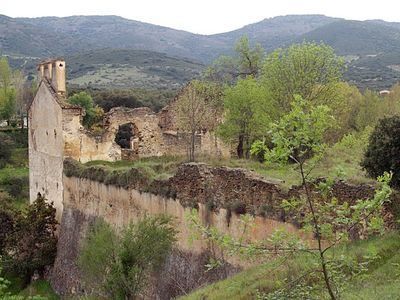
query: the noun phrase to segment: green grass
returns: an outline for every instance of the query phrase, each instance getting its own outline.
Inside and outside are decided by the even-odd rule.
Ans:
[[[177,169],[182,162],[184,162],[184,158],[176,156],[163,156],[161,157],[157,157],[143,158],[133,161],[117,161],[113,162],[99,161],[92,161],[83,165],[86,166],[98,166],[103,167],[109,170],[124,170],[126,171],[130,169],[135,168],[143,170],[152,180],[157,179],[166,179],[174,175]]]
[[[336,256],[344,255],[348,259],[362,261],[366,255],[374,254],[377,258],[370,264],[367,271],[355,277],[345,284],[345,288],[341,299],[400,299],[400,254],[398,250],[400,247],[400,235],[398,231],[384,236],[372,238],[366,241],[361,241],[353,243],[337,248],[334,252]],[[225,280],[210,285],[198,290],[187,296],[180,298],[183,300],[208,299],[206,300],[219,299],[253,299],[258,291],[268,293],[285,286],[285,281],[291,282],[308,271],[315,260],[310,254],[299,254],[294,257],[288,259],[278,258],[261,265],[245,270],[234,276]],[[315,299],[323,299],[327,298],[325,290],[319,287],[314,293]]]
[[[28,205],[29,201],[29,192],[28,179],[29,175],[28,162],[28,155],[27,148],[15,148],[12,152],[10,163],[4,168],[0,169],[0,199],[10,199],[9,190],[11,188],[17,186],[20,188],[20,193],[13,198],[11,203],[14,208],[18,209],[24,209]]]
[[[375,180],[368,177],[360,165],[363,156],[364,148],[367,142],[370,131],[368,128],[365,132],[347,135],[339,142],[327,148],[326,153],[322,160],[320,160],[311,173],[311,177],[318,178],[328,176],[343,179],[350,183],[359,184],[374,184]],[[198,162],[203,162],[212,166],[219,167],[226,166],[236,168],[243,168],[255,172],[270,181],[275,182],[285,189],[289,189],[291,186],[300,184],[300,176],[295,164],[280,165],[276,164],[266,164],[250,159],[225,159],[206,157],[198,157]],[[184,157],[167,156],[161,157],[142,158],[136,161],[121,161],[113,162],[95,161],[84,164],[86,166],[99,166],[104,167],[110,170],[127,170],[130,168],[138,168],[144,170],[153,179],[165,179],[174,175],[179,165],[185,161]]]
[[[367,145],[367,141],[371,130],[366,128],[365,132],[347,135],[339,142],[328,147],[324,156],[318,163],[312,171],[311,176],[315,178],[324,177],[339,177],[350,183],[359,184],[368,183],[372,185],[375,181],[367,176],[366,172],[361,168],[360,163],[362,159],[365,145]],[[280,165],[276,164],[267,164],[258,162],[253,160],[237,159],[222,160],[212,159],[206,159],[205,162],[215,166],[226,166],[238,168],[244,168],[255,172],[268,180],[278,182],[283,188],[290,188],[291,186],[300,184],[300,176],[295,164]]]
[[[40,296],[45,297],[49,300],[57,300],[61,298],[55,293],[51,287],[49,282],[45,280],[38,280],[32,283],[21,292],[19,294],[26,297],[33,296]]]

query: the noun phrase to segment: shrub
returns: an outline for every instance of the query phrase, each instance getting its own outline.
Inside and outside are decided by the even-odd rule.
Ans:
[[[79,265],[82,270],[87,281],[96,283],[100,283],[100,287],[105,294],[113,299],[132,299],[139,295],[145,288],[151,274],[160,269],[171,250],[176,240],[177,231],[173,228],[172,219],[166,216],[158,216],[154,217],[147,217],[143,219],[136,224],[131,224],[124,228],[121,234],[117,235],[112,228],[103,221],[99,221],[95,223],[84,242],[82,250],[79,257]]]
[[[12,144],[10,139],[7,135],[0,133],[0,168],[4,168],[9,161],[11,157],[11,144]]]
[[[46,267],[53,264],[56,254],[57,239],[55,234],[57,223],[55,216],[56,211],[52,204],[48,203],[45,198],[39,195],[37,199],[27,209],[27,211],[17,215],[15,220],[16,224],[11,235],[7,240],[6,251],[7,255],[4,259],[6,270],[10,272],[15,273],[25,280],[27,284],[36,270],[41,275],[43,275]]]
[[[85,110],[85,114],[83,118],[83,125],[87,127],[87,128],[91,128],[93,126],[102,122],[103,117],[104,113],[103,109],[97,106],[95,106],[92,98],[88,93],[84,92],[79,92],[68,98],[68,102],[72,104],[77,105],[81,107]]]
[[[1,182],[4,186],[4,187],[8,194],[15,198],[23,196],[28,196],[26,193],[29,182],[29,180],[28,176],[24,176],[22,177],[12,177],[8,178],[2,182]]]
[[[393,172],[393,175],[391,183],[392,187],[400,188],[400,155],[399,157],[400,149],[400,117],[396,116],[392,117],[381,119],[370,136],[369,142],[361,165],[371,177],[375,177],[382,175],[385,171],[389,172]]]

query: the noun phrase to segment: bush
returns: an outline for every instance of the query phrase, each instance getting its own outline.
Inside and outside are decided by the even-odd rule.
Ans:
[[[400,116],[395,116],[393,117],[381,119],[370,136],[369,143],[362,162],[361,165],[367,172],[370,176],[375,178],[381,175],[386,171],[389,172],[393,172],[393,176],[391,181],[391,185],[396,188],[400,188]]]
[[[9,137],[6,135],[2,133],[0,133],[0,168],[4,168],[9,161],[10,161],[11,155],[11,147],[12,143]]]
[[[28,197],[27,192],[26,193],[29,184],[29,180],[28,176],[24,176],[22,177],[11,177],[4,180],[0,183],[5,186],[4,187],[8,194],[15,198],[22,197],[20,196]]]
[[[16,215],[14,229],[10,235],[6,240],[6,254],[3,258],[5,269],[6,271],[17,275],[23,279],[27,285],[35,271],[44,276],[45,267],[51,266],[55,260],[56,252],[57,239],[55,234],[56,230],[57,222],[55,218],[56,210],[53,205],[48,203],[44,197],[38,195],[38,198],[23,212]]]
[[[84,92],[80,92],[68,98],[68,102],[74,105],[77,105],[81,107],[85,110],[85,114],[83,118],[83,125],[90,129],[93,126],[97,124],[101,124],[102,122],[103,117],[104,113],[103,109],[97,106],[95,106],[92,98],[88,93]]]
[[[160,269],[171,250],[176,240],[176,231],[173,227],[172,218],[165,216],[159,216],[155,217],[147,217],[143,219],[136,224],[131,224],[124,229],[120,235],[117,235],[113,229],[103,221],[96,222],[84,242],[79,258],[79,265],[82,270],[85,277],[86,281],[96,284],[100,284],[101,292],[113,299],[132,299],[139,295],[145,288],[150,276]]]

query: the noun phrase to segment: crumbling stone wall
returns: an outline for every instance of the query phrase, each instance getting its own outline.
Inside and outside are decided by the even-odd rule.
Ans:
[[[160,125],[160,115],[155,113],[150,108],[138,108],[132,109],[128,108],[118,107],[110,110],[106,115],[104,119],[104,132],[100,135],[94,135],[82,126],[80,120],[81,118],[80,114],[72,112],[64,112],[62,124],[63,124],[65,147],[65,157],[70,157],[83,163],[94,160],[99,160],[114,161],[123,159],[169,155],[186,155],[188,146],[186,141],[187,137],[184,133],[171,130],[165,130]],[[208,132],[197,135],[196,144],[196,150],[197,154],[212,155],[223,157],[230,157],[229,148],[225,145],[211,133]],[[130,154],[128,150],[123,151],[119,145],[114,141],[120,125],[132,123],[137,129],[137,148],[134,153]]]
[[[174,279],[188,287],[196,288],[203,283],[224,278],[243,268],[249,267],[249,263],[234,257],[227,258],[228,268],[217,273],[199,276],[198,271],[202,269],[209,248],[208,244],[200,240],[191,243],[189,238],[192,234],[185,216],[195,207],[202,222],[215,227],[221,232],[238,237],[243,235],[240,214],[247,213],[254,214],[254,223],[248,236],[254,240],[262,240],[269,236],[277,229],[283,229],[300,235],[303,239],[312,242],[312,237],[301,232],[280,207],[281,200],[300,193],[300,187],[295,187],[288,191],[282,190],[277,183],[266,180],[250,171],[238,168],[212,167],[204,164],[190,163],[181,166],[173,177],[167,180],[154,182],[161,190],[175,190],[174,195],[152,192],[143,192],[149,188],[144,181],[138,180],[132,185],[121,186],[109,185],[89,179],[64,176],[64,212],[61,225],[58,253],[51,280],[55,289],[62,294],[81,293],[86,289],[82,285],[76,262],[81,242],[90,223],[95,219],[100,217],[119,230],[130,222],[135,222],[145,215],[154,215],[165,213],[176,218],[176,227],[179,232],[176,250],[169,258],[167,263],[154,282],[149,298],[167,299],[180,293],[173,284]],[[341,201],[353,202],[373,195],[373,187],[366,185],[351,185],[344,182],[339,182],[334,185],[333,192]],[[182,267],[185,271],[178,271]],[[244,204],[241,208],[238,204]]]

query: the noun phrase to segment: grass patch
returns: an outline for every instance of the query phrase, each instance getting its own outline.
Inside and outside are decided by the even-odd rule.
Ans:
[[[176,192],[167,183],[167,179],[175,173],[182,160],[176,157],[160,157],[158,158],[149,158],[132,161],[119,161],[115,162],[93,161],[85,164],[81,164],[73,160],[69,159],[65,160],[64,165],[64,172],[67,177],[73,177],[83,178],[103,183],[108,185],[112,185],[124,188],[133,188],[143,192],[150,192],[157,195],[161,195],[174,198],[176,197]]]
[[[18,294],[25,297],[40,296],[47,298],[49,300],[57,300],[61,298],[54,292],[54,291],[51,287],[49,282],[45,280],[38,280],[33,282],[27,287],[22,291]]]
[[[4,200],[10,203],[15,209],[20,210],[25,208],[29,203],[29,169],[26,167],[13,167],[9,166],[0,170],[0,200]]]
[[[331,176],[338,177],[345,180],[350,183],[357,184],[361,184],[365,183],[374,184],[375,180],[367,177],[366,172],[361,168],[360,163],[363,157],[365,147],[368,143],[368,138],[372,129],[368,128],[363,132],[345,135],[341,141],[327,148],[325,155],[321,161],[316,165],[310,175],[316,178]],[[294,185],[300,185],[300,177],[295,165],[288,164],[283,166],[276,164],[265,164],[254,160],[238,159],[224,159],[226,160],[208,158],[203,161],[213,166],[227,166],[237,168],[244,168],[255,172],[270,181],[278,183],[283,187],[287,189]]]
[[[375,254],[377,258],[369,267],[367,271],[355,277],[349,282],[346,283],[342,299],[398,299],[400,295],[400,254],[398,250],[400,246],[400,235],[398,231],[384,236],[372,238],[366,241],[360,241],[343,246],[333,250],[336,256],[343,255],[350,259],[362,260],[367,255]],[[180,299],[190,300],[205,299],[209,300],[216,299],[254,299],[258,291],[266,293],[282,288],[286,281],[290,281],[295,279],[309,270],[315,260],[310,254],[299,254],[287,259],[279,258],[258,266],[251,268],[225,280],[213,284],[208,286]],[[323,299],[328,298],[324,289],[320,289],[315,295],[315,299]]]
[[[10,203],[17,210],[23,209],[29,204],[29,180],[28,157],[28,150],[25,146],[21,148],[13,148],[11,152],[11,157],[5,168],[0,168],[0,200],[4,200]],[[19,140],[23,138],[23,133],[18,129],[16,138],[14,139]]]

